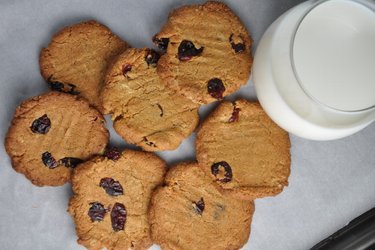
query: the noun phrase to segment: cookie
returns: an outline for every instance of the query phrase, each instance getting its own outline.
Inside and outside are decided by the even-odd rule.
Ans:
[[[53,36],[51,42],[47,47],[42,49],[40,56],[40,66],[41,74],[48,83],[51,89],[79,95],[87,99],[92,105],[101,110],[99,94],[100,94],[107,65],[112,58],[124,50],[128,47],[127,43],[111,32],[109,28],[95,21],[87,21],[64,28]]]
[[[149,213],[149,218],[151,225],[152,239],[163,249],[187,249],[192,250],[197,249],[239,249],[246,243],[249,237],[251,220],[254,210],[254,205],[252,201],[239,200],[222,194],[214,187],[210,177],[206,176],[199,166],[194,163],[183,163],[171,168],[166,177],[165,186],[159,188],[154,192]]]
[[[104,157],[98,157],[81,165],[79,168],[75,169],[72,178],[72,185],[74,194],[69,203],[69,212],[75,221],[77,234],[79,238],[78,243],[83,245],[90,250],[100,250],[104,248],[109,250],[124,249],[146,249],[152,245],[149,222],[147,213],[152,193],[155,187],[163,182],[164,176],[166,170],[165,163],[159,158],[151,153],[133,151],[127,150],[117,157],[111,159]]]
[[[179,145],[196,127],[199,121],[198,110],[198,106],[186,98],[174,93],[165,87],[156,73],[156,65],[159,58],[159,54],[153,50],[147,49],[139,49],[131,48],[122,53],[109,68],[107,73],[102,95],[103,106],[105,113],[110,113],[114,124],[115,131],[126,141],[137,145],[148,151],[171,150],[176,149]]]
[[[160,49],[166,50],[166,53],[161,58],[158,64],[157,71],[163,81],[171,88],[187,97],[197,103],[202,104],[209,103],[228,95],[239,89],[240,86],[245,84],[248,80],[252,63],[252,55],[251,53],[252,41],[246,29],[237,16],[232,12],[230,8],[223,3],[209,1],[202,5],[194,5],[184,6],[171,12],[166,23],[159,33],[154,36],[153,40]]]
[[[282,191],[284,187],[288,185],[288,179],[290,172],[290,142],[288,134],[274,123],[266,114],[257,102],[250,102],[243,100],[239,100],[234,103],[226,102],[221,103],[209,116],[202,124],[197,133],[196,147],[197,157],[200,165],[207,175],[209,175],[222,191],[235,196],[239,198],[251,200],[257,198],[276,195]]]
[[[109,134],[104,124],[106,122],[100,112],[89,106],[89,103],[81,98],[69,94],[57,92],[52,92],[35,97],[25,101],[17,108],[13,119],[5,140],[5,148],[11,159],[13,168],[18,172],[23,174],[34,184],[38,186],[55,186],[62,185],[70,179],[71,170],[78,164],[96,154],[102,153],[109,139]]]

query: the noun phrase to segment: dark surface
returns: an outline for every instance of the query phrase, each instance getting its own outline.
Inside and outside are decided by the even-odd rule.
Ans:
[[[375,207],[363,214],[353,220],[346,226],[311,248],[311,250],[371,250],[375,249]]]

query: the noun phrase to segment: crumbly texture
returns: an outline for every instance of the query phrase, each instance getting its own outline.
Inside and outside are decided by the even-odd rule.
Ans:
[[[116,161],[103,157],[99,157],[83,164],[74,171],[72,178],[72,185],[74,194],[69,203],[69,213],[73,216],[76,226],[77,235],[79,236],[78,243],[83,245],[90,250],[101,250],[103,247],[109,250],[124,249],[148,249],[152,244],[147,213],[152,193],[156,186],[162,183],[166,169],[165,164],[161,159],[151,153],[133,151],[128,150],[123,152],[120,158]],[[127,215],[124,230],[114,231],[111,222],[111,209],[115,203],[120,203],[125,206]],[[112,178],[120,183],[123,189],[123,195],[111,196],[99,185],[102,178]],[[103,206],[109,210],[105,215],[102,221],[92,221],[88,214],[92,202],[100,202]]]
[[[251,200],[257,198],[276,195],[282,191],[284,187],[288,185],[288,179],[290,172],[290,142],[288,134],[274,123],[266,114],[257,102],[250,102],[243,100],[239,100],[234,103],[226,102],[221,103],[216,109],[204,122],[198,130],[196,144],[197,158],[206,174],[212,177],[212,179],[223,192],[233,195],[239,198]],[[223,161],[227,162],[231,168],[232,173],[232,177],[230,181],[219,181],[225,179],[225,172],[222,166],[219,167],[219,171],[215,176],[212,170],[214,164]]]
[[[99,95],[103,84],[103,80],[107,66],[110,60],[128,47],[127,43],[111,32],[109,28],[95,21],[87,21],[64,28],[53,36],[51,42],[47,47],[42,49],[40,56],[40,65],[41,73],[45,80],[49,82],[58,82],[64,84],[64,91],[71,90],[70,84],[75,85],[74,91],[89,101],[92,105],[101,110]]]
[[[164,83],[176,91],[183,94],[190,99],[199,104],[205,104],[217,100],[208,93],[208,80],[215,78],[221,79],[225,88],[223,96],[228,95],[239,89],[240,86],[246,84],[249,77],[252,64],[252,55],[251,53],[252,41],[245,27],[237,16],[232,12],[230,8],[223,3],[209,1],[202,5],[190,5],[181,7],[171,12],[166,23],[159,33],[155,34],[155,39],[169,38],[168,48],[167,46],[166,54],[162,56],[157,67],[157,71]],[[197,49],[204,47],[202,53],[197,56],[193,56],[189,61],[180,61],[178,57],[178,48],[183,40],[191,41]],[[231,42],[238,44],[243,44],[244,50],[236,53],[232,46]]]
[[[178,147],[182,141],[195,129],[199,121],[198,110],[198,106],[185,97],[174,93],[165,87],[162,83],[156,72],[156,65],[147,63],[146,58],[148,54],[152,58],[157,61],[158,55],[148,49],[132,49],[125,50],[110,67],[106,76],[105,85],[102,95],[103,106],[106,113],[110,113],[112,118],[116,132],[128,142],[140,146],[147,151],[172,150]]]
[[[250,231],[250,226],[254,209],[254,205],[252,201],[239,200],[222,194],[214,187],[210,177],[206,176],[199,166],[194,163],[182,163],[177,166],[171,168],[166,177],[165,186],[159,188],[154,192],[149,213],[153,241],[164,249],[187,249],[192,250],[197,249],[239,249],[247,242]],[[204,204],[202,207],[202,200]]]
[[[55,168],[52,169],[43,164],[42,157],[42,153],[49,152],[54,158],[57,161],[66,157],[72,157],[85,160],[96,154],[102,153],[108,142],[109,138],[109,134],[104,124],[106,122],[100,112],[89,106],[88,102],[78,97],[63,93],[55,92],[51,92],[46,94],[29,99],[24,102],[17,108],[5,140],[5,147],[7,152],[11,158],[13,168],[18,172],[23,174],[34,184],[40,186],[44,185],[55,186],[62,185],[70,179],[71,168],[61,164]],[[47,115],[51,124],[47,133],[43,134],[33,132],[31,128],[35,120],[43,116]]]

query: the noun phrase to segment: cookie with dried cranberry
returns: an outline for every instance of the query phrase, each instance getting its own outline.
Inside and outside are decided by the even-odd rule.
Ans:
[[[160,185],[163,181],[166,168],[164,162],[154,154],[150,153],[127,150],[116,157],[98,157],[81,165],[79,168],[75,169],[72,178],[73,196],[70,201],[68,210],[75,222],[78,239],[78,243],[84,245],[87,249],[94,250],[99,250],[105,248],[109,250],[124,249],[146,249],[152,245],[150,230],[150,226],[147,214],[152,192],[156,186]]]
[[[101,110],[100,100],[99,95],[102,87],[105,71],[110,60],[128,47],[127,43],[114,34],[109,28],[95,21],[87,21],[66,27],[55,34],[47,47],[42,49],[39,60],[41,73],[49,85],[50,89],[69,93],[79,95],[87,99],[92,105]]]
[[[11,159],[13,168],[18,172],[23,174],[34,184],[38,186],[55,186],[62,185],[70,180],[70,175],[73,168],[83,161],[94,155],[103,153],[109,139],[109,135],[108,131],[105,127],[105,122],[104,117],[85,100],[76,96],[58,92],[51,92],[46,94],[34,97],[24,102],[17,108],[13,119],[5,140],[5,148]]]
[[[102,94],[103,105],[105,113],[109,113],[114,121],[114,128],[118,134],[128,142],[140,146],[147,151],[172,150],[178,147],[184,138],[190,135],[197,125],[199,120],[198,111],[198,106],[184,96],[174,93],[164,86],[156,72],[156,66],[159,58],[159,54],[153,50],[147,49],[139,49],[131,48],[122,53],[111,65],[108,70]]]
[[[251,200],[257,198],[276,195],[282,191],[284,187],[288,185],[288,179],[290,172],[290,142],[288,133],[283,130],[279,127],[270,119],[257,102],[250,102],[243,100],[239,100],[234,103],[226,102],[221,103],[209,116],[203,123],[198,130],[197,135],[196,146],[197,158],[206,174],[210,176],[213,182],[224,192],[235,196],[239,198]]]
[[[157,67],[157,71],[165,84],[199,104],[204,104],[212,102],[232,93],[237,90],[248,81],[252,64],[252,55],[251,53],[252,41],[245,27],[237,16],[232,12],[230,8],[223,3],[210,1],[200,5],[192,5],[180,7],[171,12],[166,23],[159,33],[154,36],[153,41],[158,45],[160,49],[164,49],[166,52],[161,58]]]
[[[249,237],[251,220],[254,210],[254,205],[252,201],[239,200],[232,197],[224,195],[217,190],[213,184],[210,177],[206,175],[196,163],[183,163],[170,169],[166,177],[165,186],[159,188],[154,192],[149,213],[149,218],[151,225],[152,238],[155,243],[161,246],[161,249],[216,249],[239,249],[246,243]]]

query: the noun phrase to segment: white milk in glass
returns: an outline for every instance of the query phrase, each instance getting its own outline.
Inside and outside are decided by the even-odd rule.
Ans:
[[[364,128],[375,120],[375,1],[369,0],[327,0],[315,1],[311,0],[302,3],[291,9],[280,17],[267,29],[260,42],[255,53],[252,77],[259,101],[266,112],[277,124],[286,130],[301,137],[317,140],[328,140],[341,138],[352,134]]]
[[[312,9],[302,21],[297,30],[292,50],[295,70],[300,83],[305,91],[313,98],[325,105],[338,110],[351,111],[362,110],[375,105],[375,16],[373,11],[359,3],[351,1],[331,0]]]

